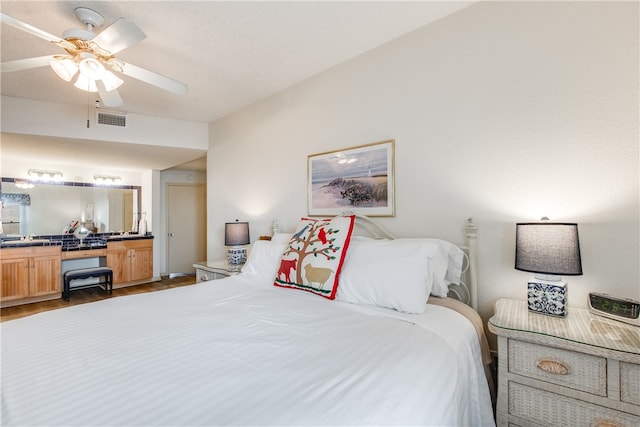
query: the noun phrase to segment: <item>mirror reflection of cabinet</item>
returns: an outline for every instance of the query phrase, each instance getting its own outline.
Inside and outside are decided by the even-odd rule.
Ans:
[[[22,211],[19,205],[3,205],[2,210],[2,229],[5,234],[21,234],[21,217]]]

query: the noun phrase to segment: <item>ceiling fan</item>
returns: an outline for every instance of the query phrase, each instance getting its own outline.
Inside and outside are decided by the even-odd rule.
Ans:
[[[75,14],[87,29],[72,29],[64,31],[62,39],[8,15],[0,13],[2,22],[30,34],[53,43],[65,50],[66,54],[42,56],[2,62],[0,71],[7,72],[50,66],[59,77],[68,82],[73,81],[76,88],[89,92],[97,92],[105,106],[115,107],[124,103],[117,89],[123,82],[114,72],[123,74],[176,94],[182,95],[187,93],[188,89],[186,84],[131,64],[115,57],[115,54],[146,38],[145,33],[131,22],[121,18],[97,34],[92,31],[105,23],[103,16],[88,8],[79,7],[75,9]]]

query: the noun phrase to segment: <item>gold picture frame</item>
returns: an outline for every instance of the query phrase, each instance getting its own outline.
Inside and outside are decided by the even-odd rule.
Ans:
[[[395,140],[386,140],[380,142],[311,155],[308,156],[308,215],[313,216],[330,216],[350,212],[370,216],[395,216],[394,163]]]

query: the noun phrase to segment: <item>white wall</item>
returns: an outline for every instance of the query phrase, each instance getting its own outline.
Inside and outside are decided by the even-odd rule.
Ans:
[[[307,155],[389,139],[396,139],[396,216],[379,222],[400,236],[436,236],[464,244],[464,218],[474,217],[478,225],[480,313],[487,320],[498,297],[525,298],[528,273],[513,270],[515,222],[548,216],[554,220],[578,221],[582,248],[584,276],[569,278],[569,304],[585,307],[587,292],[597,290],[640,300],[638,102],[639,25],[638,2],[482,2],[325,72],[283,92],[211,124],[208,160],[208,258],[224,257],[223,222],[237,218],[250,221],[252,242],[261,234],[269,234],[271,221],[278,218],[284,230],[291,230],[306,212]]]

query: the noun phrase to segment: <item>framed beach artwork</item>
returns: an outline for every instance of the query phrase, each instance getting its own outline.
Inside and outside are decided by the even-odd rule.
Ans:
[[[310,216],[322,216],[339,215],[346,211],[371,216],[394,216],[394,143],[394,139],[371,144],[358,146],[342,150],[308,155],[308,210]]]

